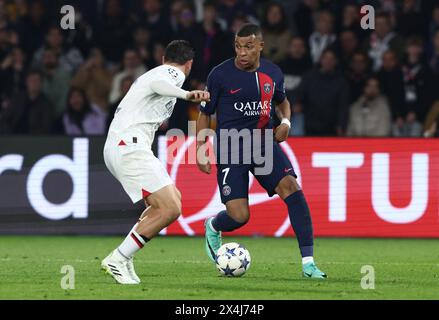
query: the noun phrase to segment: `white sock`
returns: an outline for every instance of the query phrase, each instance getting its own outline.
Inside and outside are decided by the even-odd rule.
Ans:
[[[139,219],[137,223],[133,226],[129,233],[133,232],[134,231],[135,231],[141,220]]]
[[[309,257],[303,257],[302,260],[302,264],[304,265],[311,262],[314,263],[314,260],[312,256],[307,256]]]
[[[127,259],[129,259],[138,251],[144,246],[145,242],[145,241],[137,232],[133,230],[127,236],[118,248],[119,253]]]

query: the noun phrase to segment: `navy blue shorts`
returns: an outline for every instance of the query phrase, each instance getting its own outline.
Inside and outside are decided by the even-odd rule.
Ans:
[[[297,178],[292,165],[290,161],[278,143],[275,142],[273,146],[273,167],[271,173],[263,175],[256,175],[255,170],[258,166],[262,167],[265,165],[249,164],[217,164],[217,180],[221,196],[222,203],[225,203],[231,200],[242,198],[248,198],[249,184],[249,171],[253,174],[262,187],[266,190],[269,196],[272,197],[275,193],[275,189],[284,177],[290,175]]]

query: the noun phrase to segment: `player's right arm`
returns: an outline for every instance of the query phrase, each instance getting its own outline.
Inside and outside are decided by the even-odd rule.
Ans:
[[[201,148],[205,145],[206,141],[207,140],[198,140],[198,137],[200,137],[200,134],[199,134],[202,130],[210,128],[210,126],[211,116],[207,114],[200,112],[197,121],[196,125],[197,139],[197,165],[200,170],[201,171],[205,173],[210,174],[211,170],[211,166],[210,162],[207,158],[207,155],[202,153],[203,149],[199,149]]]
[[[167,80],[163,79],[158,79],[151,82],[150,85],[151,90],[157,94],[162,96],[173,97],[179,98],[185,100],[198,103],[205,101],[209,101],[209,96],[210,98],[209,92],[199,90],[189,91],[184,90]]]
[[[197,163],[198,167],[201,171],[205,173],[210,174],[211,170],[211,165],[209,161],[206,157],[206,154],[201,154],[204,152],[198,152],[200,148],[204,146],[207,141],[201,137],[205,135],[199,135],[202,130],[210,128],[211,115],[215,113],[217,105],[218,99],[221,89],[217,74],[216,74],[215,70],[216,69],[212,70],[207,79],[206,91],[209,91],[210,95],[210,101],[206,102],[202,102],[200,106],[200,110],[196,125],[197,141]],[[200,151],[204,150],[208,148],[203,148]]]

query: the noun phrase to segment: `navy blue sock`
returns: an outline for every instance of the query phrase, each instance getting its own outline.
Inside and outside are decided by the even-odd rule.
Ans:
[[[313,231],[312,222],[309,209],[306,200],[302,191],[301,190],[292,194],[285,199],[284,200],[288,207],[289,216],[290,220],[298,241],[302,257],[313,256]]]
[[[246,222],[242,223],[237,221],[230,217],[225,210],[220,212],[219,212],[216,217],[212,220],[212,224],[213,228],[217,231],[222,231],[229,232],[237,229],[246,224],[244,223]]]

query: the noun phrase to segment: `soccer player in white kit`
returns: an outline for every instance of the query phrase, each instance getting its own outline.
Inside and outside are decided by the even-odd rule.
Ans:
[[[102,261],[101,266],[106,271],[120,284],[139,284],[140,280],[135,272],[133,262],[133,255],[162,230],[178,218],[181,213],[181,195],[160,160],[155,157],[151,149],[155,133],[161,124],[171,116],[177,98],[195,102],[209,101],[209,93],[204,91],[186,91],[181,88],[192,67],[194,52],[188,41],[176,40],[167,45],[163,59],[163,64],[145,73],[135,81],[117,108],[110,126],[104,149],[104,158],[106,166],[112,174],[122,185],[134,204],[143,199],[147,207],[143,212],[138,221],[123,242]]]

